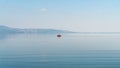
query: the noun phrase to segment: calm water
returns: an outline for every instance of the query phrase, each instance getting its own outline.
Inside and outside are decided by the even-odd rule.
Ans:
[[[1,35],[0,38],[0,68],[120,68],[120,35],[81,35],[79,34],[75,35],[71,34],[67,35],[67,34],[61,38],[57,38],[56,35],[8,35]]]

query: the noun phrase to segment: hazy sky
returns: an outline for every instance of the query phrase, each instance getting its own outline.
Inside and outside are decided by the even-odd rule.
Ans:
[[[113,32],[118,31],[120,32],[120,0],[0,0],[0,25],[5,25],[13,27],[26,28],[46,28],[61,29],[74,31],[78,31],[87,32],[85,31],[92,32],[90,31],[94,32],[109,31],[107,32],[115,31]]]

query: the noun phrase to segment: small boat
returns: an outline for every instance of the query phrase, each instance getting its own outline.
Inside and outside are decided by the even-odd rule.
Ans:
[[[57,37],[62,37],[62,35],[58,34]]]

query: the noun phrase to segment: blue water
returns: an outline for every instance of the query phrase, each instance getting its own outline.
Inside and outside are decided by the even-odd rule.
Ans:
[[[57,38],[56,35],[1,35],[0,38],[0,68],[120,68],[120,35],[92,35],[68,34],[64,34],[62,38]]]

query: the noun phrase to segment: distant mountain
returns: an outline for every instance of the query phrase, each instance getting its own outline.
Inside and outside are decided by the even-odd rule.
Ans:
[[[5,26],[0,26],[0,34],[21,34],[19,33],[24,34],[54,34],[67,33],[72,33],[74,32],[64,30],[60,30],[52,29],[27,29],[13,28]]]

